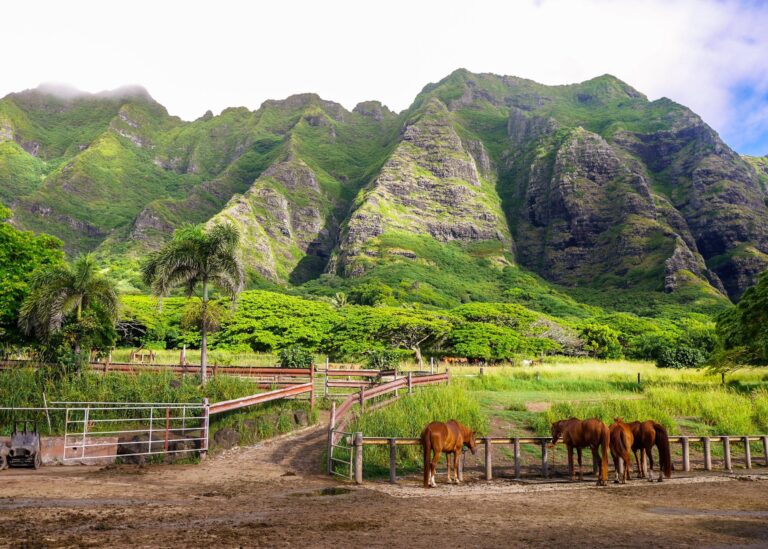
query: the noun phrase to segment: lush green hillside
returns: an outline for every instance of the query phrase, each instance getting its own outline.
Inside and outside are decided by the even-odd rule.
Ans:
[[[425,87],[408,110],[396,115],[376,101],[362,102],[352,111],[310,93],[264,103],[257,111],[234,107],[187,123],[171,116],[141,88],[125,88],[97,95],[46,87],[8,95],[0,101],[0,201],[13,208],[12,224],[62,238],[69,255],[94,249],[127,292],[142,292],[137,263],[181,225],[225,219],[238,225],[244,237],[241,252],[252,286],[321,297],[375,285],[392,300],[448,309],[469,301],[536,303],[542,312],[569,314],[595,306],[657,314],[673,309],[712,312],[740,295],[768,265],[768,218],[765,159],[738,157],[695,113],[667,99],[653,101],[610,75],[567,86],[545,86],[526,79],[458,70],[439,82]]]

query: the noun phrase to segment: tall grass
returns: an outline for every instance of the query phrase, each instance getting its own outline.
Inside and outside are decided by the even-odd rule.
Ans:
[[[454,385],[443,387],[423,388],[413,395],[403,397],[394,404],[360,416],[353,421],[348,429],[351,432],[363,432],[365,436],[388,437],[418,437],[425,426],[433,421],[446,421],[454,419],[474,430],[480,435],[488,433],[488,419],[482,412],[478,403],[463,387]],[[372,474],[379,474],[388,469],[389,459],[389,450],[385,447],[366,446],[364,463],[366,471]],[[404,470],[415,470],[421,466],[421,448],[417,446],[399,447],[398,458],[398,468]]]
[[[253,382],[229,376],[218,376],[211,379],[203,388],[198,383],[198,378],[193,375],[179,377],[166,370],[154,372],[142,372],[136,375],[117,373],[102,374],[95,372],[84,372],[80,374],[55,380],[43,378],[40,371],[26,368],[17,368],[0,372],[0,407],[43,407],[45,402],[49,404],[56,401],[69,402],[180,403],[200,403],[205,396],[212,402],[227,400],[261,392]],[[11,411],[0,411],[0,431],[8,431],[14,418]],[[62,432],[63,427],[63,414],[51,413],[52,433]],[[47,421],[41,413],[32,413],[42,427],[47,427]]]
[[[703,432],[690,433],[700,435],[744,435],[765,432],[768,428],[768,392],[763,389],[747,394],[727,388],[688,389],[671,386],[647,388],[640,399],[617,399],[608,394],[601,402],[563,402],[554,404],[550,410],[540,416],[532,423],[538,434],[547,434],[550,422],[573,416],[583,418],[596,417],[607,423],[612,422],[614,417],[622,417],[627,421],[652,419],[662,424],[673,434],[683,434],[678,422],[682,417],[694,421]]]

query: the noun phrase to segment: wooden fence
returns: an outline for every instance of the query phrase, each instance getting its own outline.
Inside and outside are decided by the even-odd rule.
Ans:
[[[669,436],[670,444],[679,444],[681,449],[682,472],[691,472],[690,455],[690,443],[698,443],[702,445],[705,471],[712,471],[712,443],[723,444],[723,470],[729,473],[733,472],[732,443],[742,444],[744,451],[744,468],[753,469],[753,462],[750,445],[751,442],[762,442],[763,454],[763,465],[768,468],[768,435],[752,435],[748,436],[720,436],[708,437],[686,436]],[[484,447],[484,479],[489,480],[493,479],[492,445],[511,445],[513,449],[515,479],[521,479],[521,445],[534,445],[540,447],[541,457],[541,476],[549,479],[549,451],[551,447],[551,437],[484,437],[479,440],[479,445]],[[389,479],[392,484],[396,482],[397,447],[420,445],[420,438],[410,438],[365,437],[362,433],[349,434],[349,443],[352,448],[351,471],[356,483],[363,484],[363,447],[367,445],[378,446],[388,446],[390,450]],[[463,458],[460,462],[460,467],[463,467]],[[597,465],[593,463],[593,471]]]
[[[334,464],[349,466],[349,472],[346,476],[352,477],[352,467],[351,454],[349,461],[334,454],[336,449],[345,453],[353,451],[349,441],[343,443],[342,438],[350,439],[350,434],[343,431],[351,418],[351,412],[354,405],[359,404],[361,413],[366,409],[366,402],[390,394],[394,397],[377,405],[379,406],[386,405],[397,399],[401,390],[405,390],[409,393],[413,392],[414,387],[433,384],[448,383],[450,379],[450,373],[436,374],[414,375],[414,372],[408,372],[405,376],[397,378],[396,374],[394,380],[368,389],[361,387],[359,391],[349,396],[337,407],[333,401],[328,430],[327,455],[327,468],[328,474],[336,474]]]

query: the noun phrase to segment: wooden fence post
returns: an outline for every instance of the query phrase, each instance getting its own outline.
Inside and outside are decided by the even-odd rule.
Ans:
[[[704,459],[704,467],[705,471],[712,471],[711,451],[710,440],[709,436],[707,436],[702,438],[703,445]]]
[[[485,461],[485,476],[486,480],[492,480],[492,451],[491,440],[489,436],[484,439]]]
[[[330,357],[326,356],[325,365],[324,391],[324,398],[328,398],[329,394],[329,358]]]
[[[333,401],[331,410],[329,426],[328,437],[328,441],[327,464],[328,474],[331,475],[333,470],[332,457],[333,454],[334,432],[336,421],[336,403],[337,402]]]
[[[682,447],[683,471],[686,472],[690,471],[690,461],[689,442],[689,438],[686,436],[681,436],[680,439]]]
[[[640,386],[641,384],[641,374],[639,371],[637,374],[637,385]]]
[[[396,438],[389,438],[390,461],[389,482],[395,485],[396,481],[396,461],[397,453]]]
[[[514,460],[515,474],[515,478],[517,479],[521,478],[520,450],[520,445],[519,438],[515,437],[513,440]]]
[[[408,373],[407,380],[408,390],[408,394],[412,394],[413,390],[412,379],[412,372],[409,371]]]
[[[311,386],[310,397],[310,409],[313,410],[315,403],[315,386],[314,381],[315,377],[314,375],[315,369],[315,365],[313,360],[310,365],[310,382]]]
[[[203,398],[201,420],[202,424],[201,429],[201,450],[199,456],[202,461],[206,458],[209,443],[208,437],[209,409],[209,403],[208,398]]]
[[[479,371],[480,378],[481,377],[483,377],[484,373],[484,366],[481,365]]]
[[[356,484],[363,484],[363,433],[359,432],[355,433],[353,446],[354,450],[354,476]]]
[[[750,445],[749,436],[744,436],[743,441],[745,449],[745,464],[747,469],[752,469],[751,450]]]
[[[763,447],[765,462],[765,466],[768,467],[768,436],[764,435],[762,438]]]
[[[726,471],[730,473],[732,472],[731,454],[730,447],[730,440],[728,436],[722,436],[721,439],[723,444],[724,456],[724,466]]]
[[[430,357],[430,374],[434,374],[434,356]]]
[[[548,461],[548,448],[546,440],[541,440],[541,451],[542,469],[542,473],[544,478],[549,478]]]

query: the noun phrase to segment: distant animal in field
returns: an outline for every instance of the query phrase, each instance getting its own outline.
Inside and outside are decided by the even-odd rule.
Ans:
[[[616,475],[615,483],[624,483],[631,478],[631,451],[634,439],[631,428],[623,421],[623,418],[614,418],[614,423],[609,427],[610,445],[610,451],[613,459]]]
[[[648,478],[649,482],[653,480],[652,475],[654,463],[652,450],[655,445],[658,449],[659,455],[659,474],[658,481],[662,482],[664,476],[671,478],[672,466],[669,438],[666,430],[662,425],[650,420],[643,422],[635,421],[628,424],[632,432],[634,439],[632,447],[637,465],[638,478]],[[647,453],[650,471],[645,471],[645,457]]]
[[[459,469],[459,460],[463,447],[468,447],[474,455],[477,447],[475,435],[473,431],[453,419],[446,423],[433,422],[426,426],[421,435],[421,443],[424,453],[424,488],[436,487],[435,475],[436,467],[442,453],[446,454],[446,459],[448,471],[448,482],[453,483],[454,477],[457,485],[463,481],[462,475]]]
[[[8,463],[7,458],[10,452],[10,448],[4,444],[0,444],[0,471],[8,467]]]
[[[581,420],[576,418],[569,418],[552,423],[551,431],[552,437],[552,444],[556,444],[561,437],[566,445],[568,452],[569,477],[575,481],[573,457],[573,448],[577,450],[579,470],[579,480],[583,480],[582,468],[582,448],[591,448],[593,459],[598,465],[598,486],[603,486],[607,484],[607,469],[608,451],[610,440],[608,427],[598,419]]]
[[[469,360],[465,357],[443,357],[442,362],[449,364],[468,364]]]
[[[526,366],[534,366],[543,365],[543,359],[539,358],[540,359],[536,359],[528,360],[530,359],[523,360],[521,361],[521,365]]]

